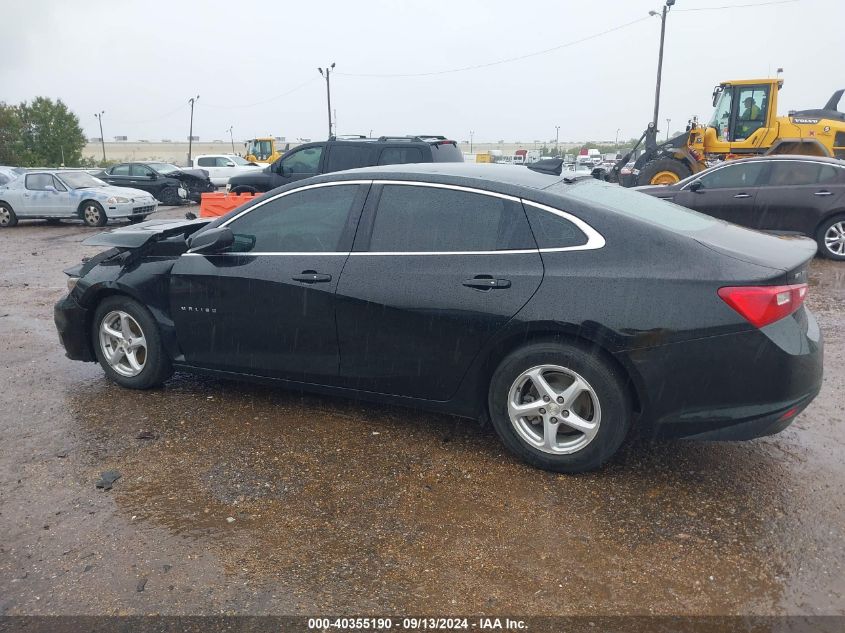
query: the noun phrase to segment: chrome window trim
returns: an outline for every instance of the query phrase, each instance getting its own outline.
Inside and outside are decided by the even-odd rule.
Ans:
[[[606,244],[605,238],[591,226],[576,216],[550,206],[515,196],[464,186],[420,181],[364,179],[366,180],[345,180],[311,184],[286,191],[266,199],[236,215],[219,226],[224,227],[248,213],[270,202],[294,193],[327,186],[376,184],[383,185],[418,186],[468,192],[530,205],[563,218],[575,224],[587,237],[587,242],[581,245],[553,248],[516,249],[484,251],[389,251],[309,252],[258,252],[205,254],[190,252],[183,253],[182,256],[239,256],[243,257],[262,256],[435,256],[458,255],[489,255],[545,253],[592,250],[603,248]]]
[[[771,165],[783,162],[795,162],[808,163],[816,165],[828,165],[835,168],[845,169],[845,165],[841,165],[833,163],[818,161],[807,158],[803,158],[797,156],[793,158],[781,159],[773,159],[773,157],[762,158],[759,162],[763,163],[767,163]],[[738,164],[743,164],[735,161],[724,161],[724,164],[718,166],[706,175],[709,175],[730,166],[735,166]],[[694,178],[690,182],[682,187],[679,191],[686,191],[691,184],[699,178]],[[755,185],[756,188],[764,188],[771,185]],[[809,186],[807,185],[775,185],[778,186]],[[730,189],[735,187],[726,187]]]

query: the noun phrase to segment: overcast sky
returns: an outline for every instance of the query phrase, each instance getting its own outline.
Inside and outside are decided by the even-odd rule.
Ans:
[[[652,115],[660,20],[647,14],[661,7],[662,0],[498,0],[216,1],[191,2],[148,0],[3,0],[3,36],[0,40],[0,99],[14,103],[40,95],[63,99],[78,115],[88,137],[100,136],[94,113],[104,109],[105,138],[126,134],[131,139],[187,138],[190,97],[199,93],[193,130],[202,140],[227,139],[230,124],[236,139],[268,134],[288,138],[323,138],[327,135],[326,87],[316,68],[337,62],[332,81],[332,106],[337,112],[339,133],[375,134],[440,133],[462,141],[473,129],[475,141],[552,139],[559,124],[561,140],[598,140],[638,136]],[[835,89],[845,87],[844,0],[802,0],[753,8],[701,10],[728,5],[758,4],[767,0],[678,0],[667,23],[660,129],[664,132],[668,116],[673,130],[681,129],[691,114],[709,118],[711,88],[721,80],[769,76],[783,66],[785,82],[778,110],[821,107]],[[527,55],[627,25],[595,38],[524,59],[459,72],[409,77],[362,76],[440,72]]]

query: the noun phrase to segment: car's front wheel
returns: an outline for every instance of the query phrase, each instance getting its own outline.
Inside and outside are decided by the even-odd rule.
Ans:
[[[632,416],[630,397],[618,369],[585,346],[551,341],[533,343],[515,351],[502,361],[492,377],[488,398],[490,417],[497,432],[506,446],[523,460],[537,467],[552,471],[573,473],[595,469],[604,464],[617,450],[626,436]]]
[[[81,205],[80,213],[84,224],[91,227],[101,227],[106,225],[108,219],[105,211],[101,205],[95,201],[86,201]]]
[[[124,387],[136,389],[146,389],[160,384],[173,374],[171,362],[164,349],[156,322],[147,308],[128,296],[109,296],[99,304],[95,312],[92,327],[92,335],[96,357],[109,378]]]
[[[817,242],[820,254],[825,257],[836,260],[845,260],[845,215],[841,215],[830,219],[823,224],[819,229],[817,236]]]
[[[0,203],[0,228],[7,228],[14,227],[18,221],[17,217],[13,209],[5,203]]]
[[[168,186],[161,190],[161,191],[157,197],[162,204],[166,206],[178,206],[182,204],[182,200],[179,195],[178,188],[174,186]]]

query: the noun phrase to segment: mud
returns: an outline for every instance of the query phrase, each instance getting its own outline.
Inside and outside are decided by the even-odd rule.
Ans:
[[[17,228],[0,231],[0,435],[0,614],[219,614],[411,613],[452,614],[845,614],[845,439],[845,265],[816,259],[812,264],[810,302],[826,338],[825,381],[821,394],[787,431],[773,437],[745,443],[631,443],[605,470],[585,476],[559,476],[527,468],[505,452],[494,435],[456,418],[293,393],[261,386],[178,375],[159,391],[131,392],[108,383],[97,365],[66,360],[52,324],[52,304],[66,291],[62,269],[97,251],[79,244],[96,230],[69,223],[58,226],[22,222]],[[121,473],[108,492],[94,486],[108,469]],[[177,218],[184,210],[161,213]]]

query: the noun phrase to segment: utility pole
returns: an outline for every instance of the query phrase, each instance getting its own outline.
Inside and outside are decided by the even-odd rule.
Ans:
[[[667,122],[666,139],[668,142],[669,138],[670,132],[670,126],[671,120],[672,119],[668,118],[666,120]]]
[[[474,131],[471,130],[469,134],[470,136],[470,144],[469,153],[472,154],[473,152],[473,143]]]
[[[659,111],[659,105],[661,85],[665,35],[666,19],[671,6],[675,5],[675,0],[666,0],[661,15],[654,11],[650,11],[649,15],[655,16],[660,15],[661,19],[661,27],[659,51],[656,85],[654,111],[652,123],[656,133]]]
[[[614,146],[614,150],[618,153],[618,139],[621,128],[617,128]]]
[[[104,141],[102,122],[102,115],[104,114],[104,110],[94,115],[98,120],[100,129],[101,137],[100,136],[103,155],[103,162],[106,163],[106,155]]]
[[[555,144],[555,151],[556,155],[560,153],[559,150],[559,132],[560,126],[556,125],[555,127],[556,131]]]
[[[229,134],[230,132],[230,137],[232,149],[232,153],[235,154],[235,151],[233,137],[233,126],[229,126],[231,127],[228,130]]]
[[[324,72],[323,68],[318,67],[318,72],[326,79],[327,95],[328,127],[329,135],[330,139],[332,135],[332,115],[330,89],[330,72],[334,69],[336,64],[333,62],[331,65],[326,67]]]
[[[190,116],[189,139],[189,144],[187,164],[189,168],[191,167],[192,149],[192,143],[193,135],[192,131],[193,121],[194,106],[196,101],[200,98],[200,94],[195,97],[193,97],[188,100],[190,104],[191,111]]]

